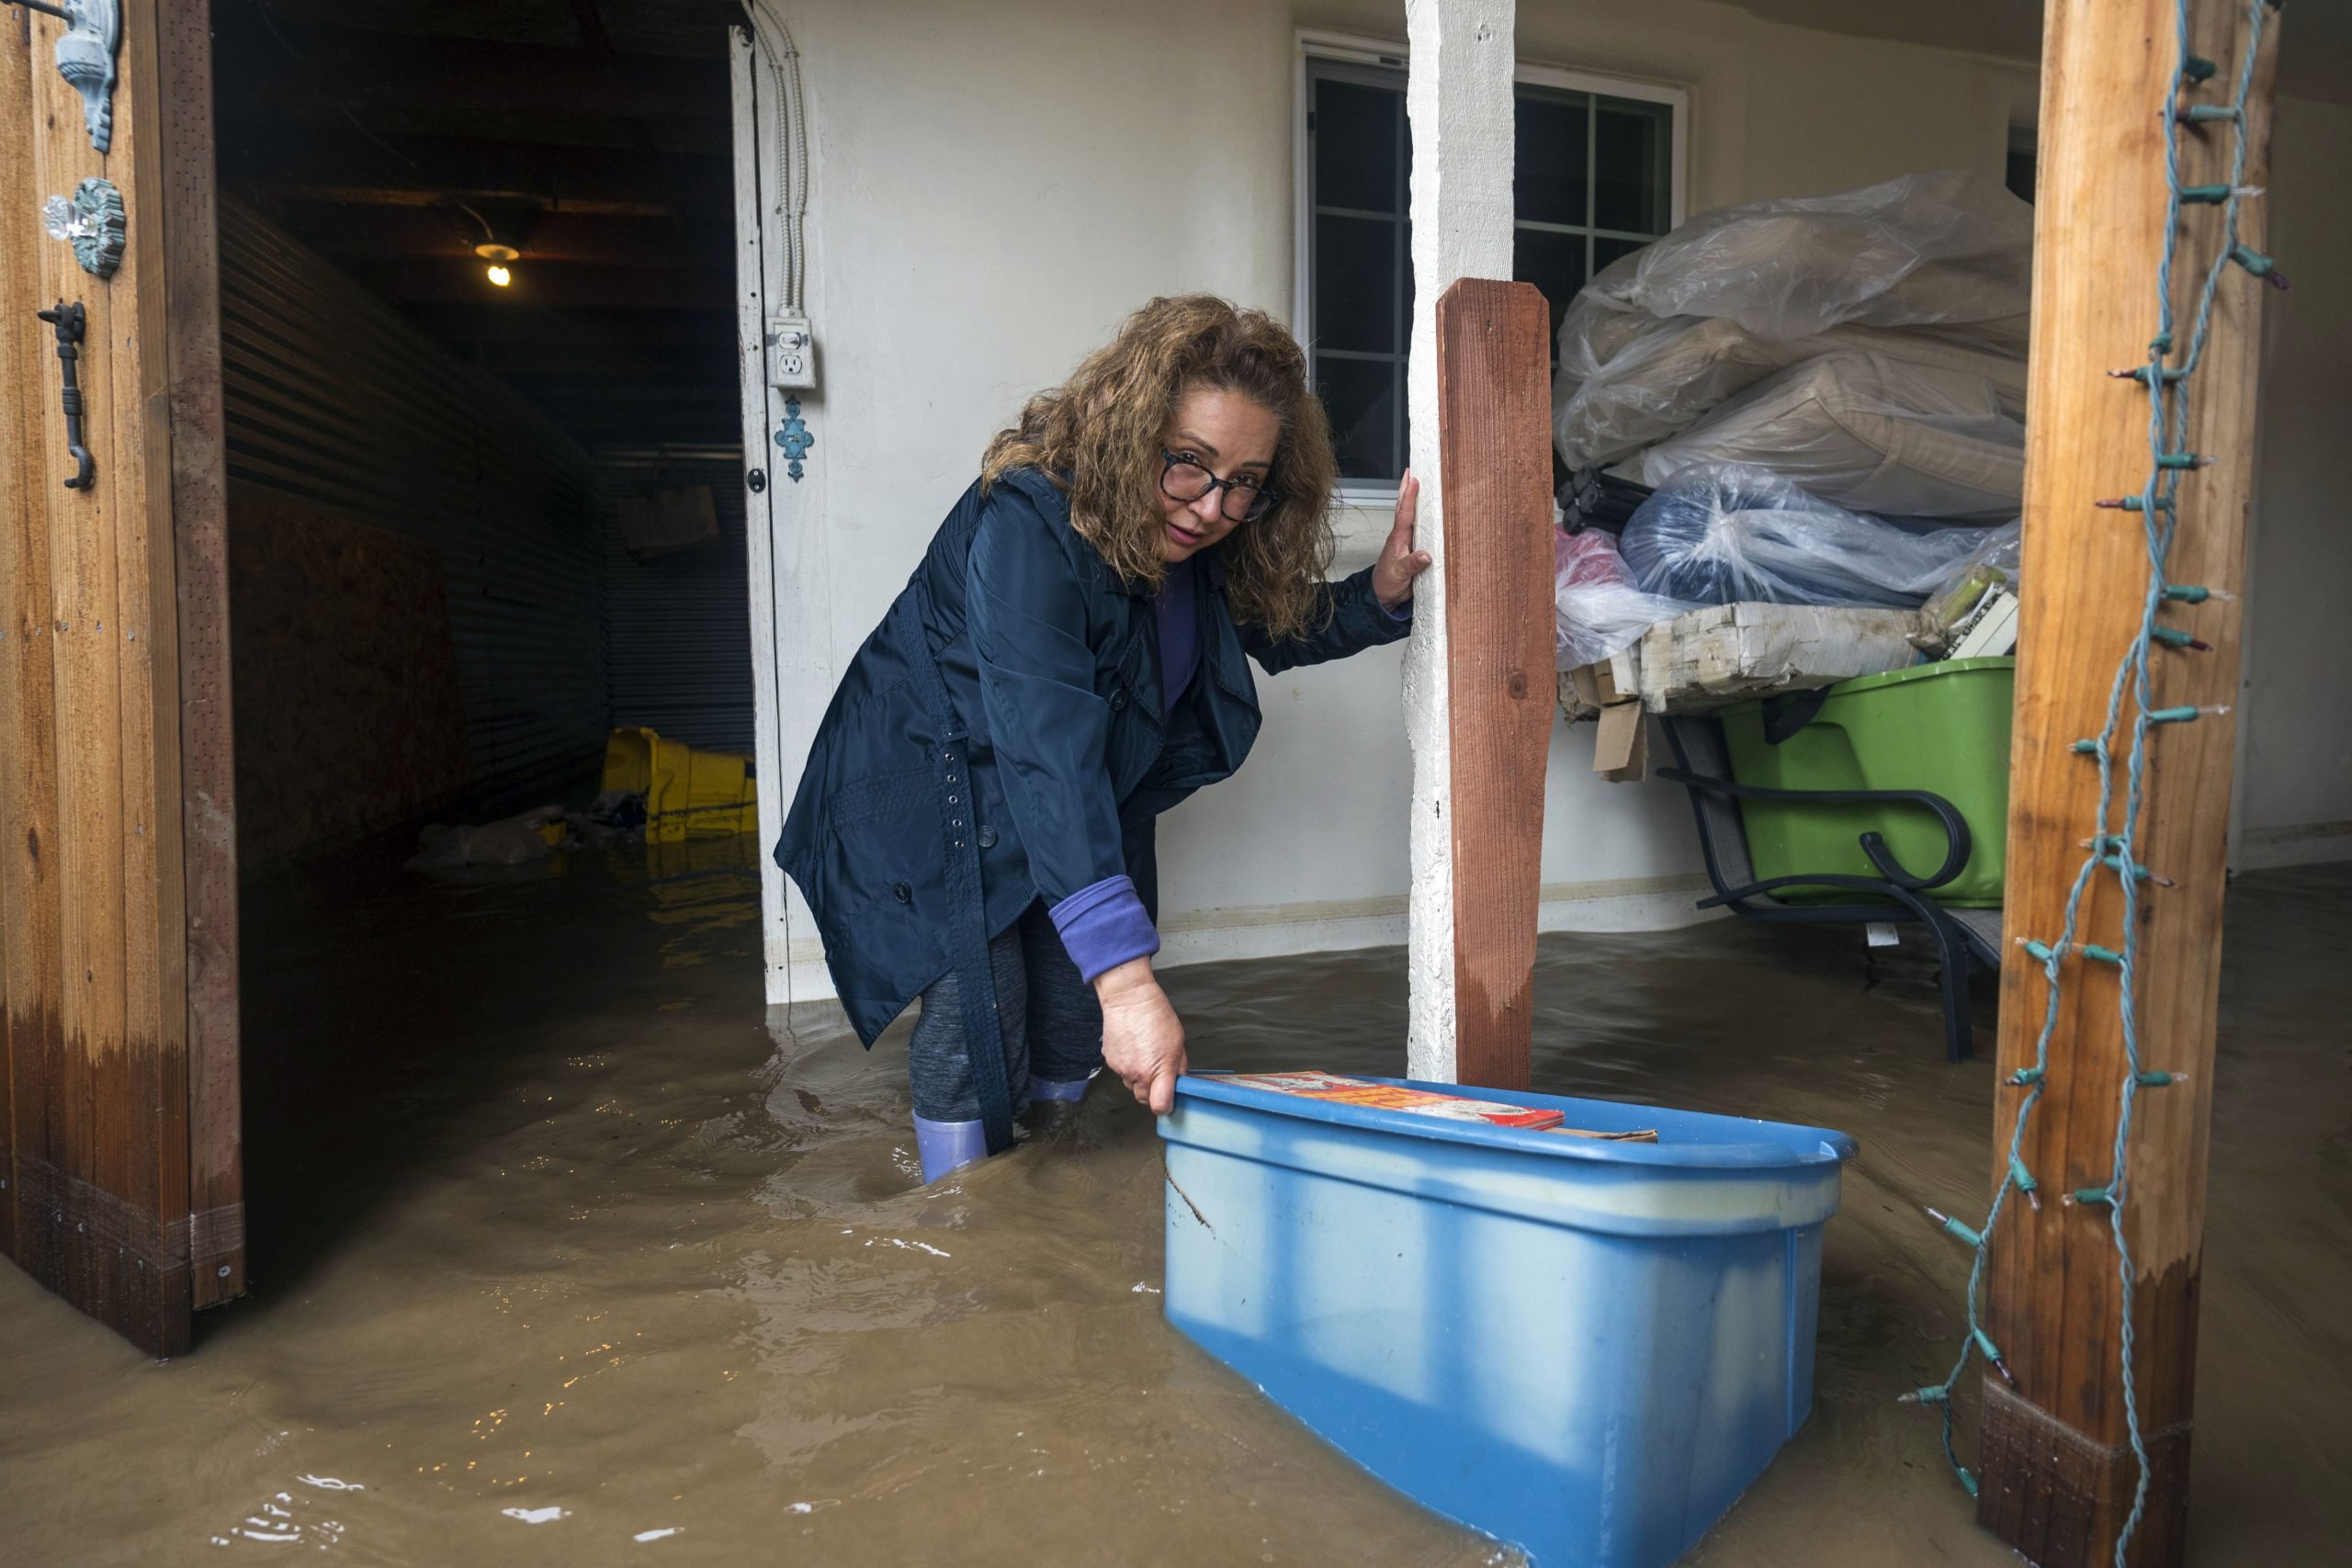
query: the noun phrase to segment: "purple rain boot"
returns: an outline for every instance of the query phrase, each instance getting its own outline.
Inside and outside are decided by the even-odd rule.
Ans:
[[[1042,1102],[1074,1104],[1082,1100],[1092,1079],[1102,1070],[1098,1068],[1077,1080],[1050,1080],[1032,1075],[1028,1080],[1028,1094],[1033,1106]]]
[[[951,1122],[932,1121],[918,1114],[912,1116],[917,1135],[918,1152],[926,1186],[967,1166],[975,1164],[988,1156],[987,1139],[983,1122],[978,1119]]]

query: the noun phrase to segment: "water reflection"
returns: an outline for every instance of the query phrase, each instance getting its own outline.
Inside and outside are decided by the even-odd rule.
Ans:
[[[749,841],[696,841],[652,854],[573,853],[568,872],[277,892],[254,913],[247,985],[255,1297],[209,1318],[197,1353],[157,1368],[0,1269],[0,1490],[14,1562],[147,1562],[306,1545],[367,1564],[711,1562],[1494,1563],[1492,1543],[1419,1512],[1312,1439],[1160,1322],[1162,1173],[1151,1122],[1110,1083],[1010,1156],[920,1189],[907,1120],[902,1025],[868,1055],[824,1008],[763,1009]],[[1891,1404],[1947,1355],[1966,1257],[1912,1218],[1918,1199],[1982,1189],[1991,1111],[1989,1067],[1943,1064],[1932,996],[1867,995],[1845,953],[1796,934],[1721,926],[1660,937],[1545,938],[1541,955],[1535,1074],[1540,1089],[1838,1126],[1864,1145],[1826,1243],[1816,1418],[1693,1561],[1713,1564],[2006,1562],[1941,1472],[1932,1424]],[[2305,878],[2233,907],[2241,953],[2272,967],[2256,987],[2232,984],[2214,1162],[2197,1479],[2200,1562],[2320,1561],[2301,1532],[2328,1508],[2306,1446],[2342,1433],[2343,1386],[2316,1303],[2352,1287],[2342,1247],[2294,1242],[2340,1233],[2346,1190],[2343,973],[2325,954],[2352,945],[2352,879]],[[1378,952],[1170,972],[1201,1066],[1389,1072],[1402,1065],[1401,955]]]

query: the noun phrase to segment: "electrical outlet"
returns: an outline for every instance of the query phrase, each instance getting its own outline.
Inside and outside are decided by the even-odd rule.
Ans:
[[[804,389],[815,387],[815,353],[812,329],[807,317],[786,315],[769,318],[765,340],[768,352],[770,385],[780,389]]]

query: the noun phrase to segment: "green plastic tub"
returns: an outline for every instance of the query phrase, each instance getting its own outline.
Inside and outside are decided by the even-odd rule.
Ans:
[[[1969,825],[1972,854],[1958,877],[1928,895],[1941,903],[1996,908],[2003,901],[2014,658],[1997,657],[1941,661],[1854,679],[1831,687],[1816,716],[1776,744],[1767,741],[1763,702],[1742,704],[1721,714],[1734,780],[1743,784],[1786,789],[1930,791],[1951,802]],[[1917,875],[1929,875],[1945,858],[1945,832],[1932,813],[1906,805],[1827,805],[1743,800],[1739,804],[1758,878],[1825,873],[1878,876],[1860,846],[1860,834],[1875,829],[1902,865]],[[1851,899],[1852,892],[1796,887],[1776,896],[1802,903]]]

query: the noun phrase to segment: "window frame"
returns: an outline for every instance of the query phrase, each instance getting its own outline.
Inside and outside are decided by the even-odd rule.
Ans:
[[[1314,243],[1313,173],[1306,119],[1312,106],[1311,60],[1392,72],[1408,70],[1408,51],[1401,43],[1342,32],[1301,28],[1295,33],[1293,79],[1294,264],[1292,328],[1313,359],[1314,352]],[[1668,160],[1668,231],[1685,221],[1688,182],[1690,88],[1676,84],[1546,65],[1521,60],[1514,67],[1514,83],[1669,106],[1671,142]],[[1395,502],[1395,481],[1342,480],[1337,499],[1344,506],[1385,506]]]

